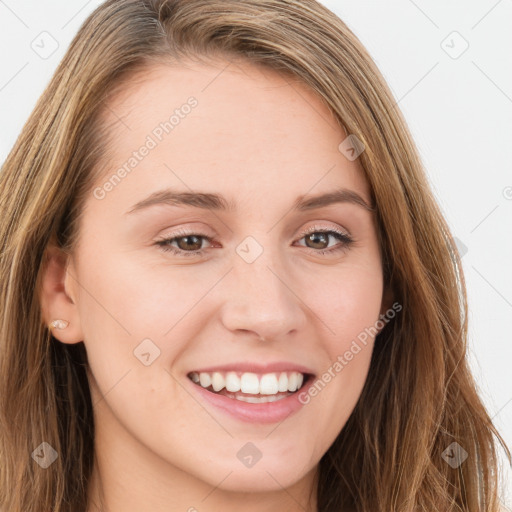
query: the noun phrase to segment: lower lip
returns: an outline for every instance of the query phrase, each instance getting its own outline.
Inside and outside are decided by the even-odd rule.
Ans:
[[[239,420],[252,423],[272,423],[281,422],[302,408],[304,404],[299,401],[298,397],[310,387],[314,380],[310,375],[299,391],[293,394],[274,402],[258,403],[248,403],[211,392],[200,386],[188,379],[194,390],[205,400],[212,405]]]

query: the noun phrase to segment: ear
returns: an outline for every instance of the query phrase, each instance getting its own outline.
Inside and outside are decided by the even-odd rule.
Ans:
[[[68,255],[51,242],[46,249],[44,256],[39,297],[44,321],[47,326],[54,320],[59,319],[70,323],[63,329],[53,328],[51,332],[54,337],[63,343],[72,344],[83,341],[83,337],[76,297],[77,297],[78,284],[71,259]]]

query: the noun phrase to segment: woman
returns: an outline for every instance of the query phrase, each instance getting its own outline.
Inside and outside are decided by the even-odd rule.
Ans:
[[[1,238],[0,506],[8,511],[279,510],[338,511],[498,511],[497,441],[510,454],[479,398],[466,359],[466,295],[459,255],[431,192],[411,136],[387,86],[365,49],[344,23],[315,1],[269,0],[111,0],[97,8],[81,28],[0,172]]]

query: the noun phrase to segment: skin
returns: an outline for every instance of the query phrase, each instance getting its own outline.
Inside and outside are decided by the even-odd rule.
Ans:
[[[104,120],[113,126],[107,174],[96,184],[101,186],[144,142],[154,129],[192,95],[199,103],[121,182],[101,200],[89,194],[81,223],[78,250],[68,259],[52,245],[48,250],[49,264],[43,279],[42,308],[48,322],[57,318],[69,320],[68,328],[52,332],[63,343],[85,342],[90,366],[89,378],[96,421],[96,465],[90,490],[92,512],[102,499],[105,511],[278,511],[315,510],[315,475],[318,462],[344,426],[359,397],[369,370],[373,338],[313,400],[279,424],[255,424],[239,421],[192,395],[187,373],[201,367],[243,361],[287,361],[308,366],[318,376],[329,369],[364,329],[374,324],[389,305],[384,299],[382,267],[374,213],[348,201],[300,213],[291,209],[298,196],[323,194],[341,186],[356,192],[369,204],[370,190],[357,160],[349,161],[337,148],[345,136],[326,106],[305,86],[250,63],[220,61],[173,66],[155,66],[111,101]],[[125,214],[136,202],[167,186],[183,192],[198,191],[217,193],[236,203],[236,211],[215,211],[189,206],[157,205],[129,215]],[[179,228],[206,236],[196,244],[205,251],[202,256],[183,257],[162,250],[155,241],[180,236]],[[314,245],[303,232],[338,228],[355,240],[349,247],[323,255],[317,252],[343,244],[331,235]],[[134,349],[147,337],[160,349],[160,356],[147,367],[134,355]],[[256,239],[264,252],[249,264],[235,250],[248,235]],[[261,460],[247,469],[235,455],[249,441],[263,454]]]

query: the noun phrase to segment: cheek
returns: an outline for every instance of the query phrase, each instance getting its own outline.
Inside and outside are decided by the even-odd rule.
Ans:
[[[341,265],[319,273],[315,279],[306,278],[302,280],[300,295],[315,314],[315,320],[332,360],[347,349],[351,341],[360,335],[364,339],[364,332],[374,326],[379,317],[382,302],[383,284],[381,268],[378,260],[372,258],[355,264]]]
[[[95,339],[100,333],[109,334],[115,338],[128,336],[133,340],[152,336],[159,339],[168,334],[181,319],[196,306],[208,289],[214,284],[217,277],[211,273],[203,279],[198,277],[192,266],[172,269],[159,264],[155,264],[152,258],[121,254],[112,251],[97,255],[92,254],[84,256],[84,266],[80,270],[81,279],[86,285],[82,290],[80,301],[81,316],[87,320],[87,329],[94,329],[87,338]],[[101,327],[101,333],[96,332]]]
[[[210,272],[199,278],[192,265],[176,269],[154,264],[154,259],[149,260],[116,253],[111,249],[101,254],[90,252],[83,257],[84,264],[79,268],[80,290],[79,302],[80,314],[89,363],[96,383],[103,394],[123,380],[122,388],[127,388],[133,382],[129,395],[135,400],[140,398],[142,403],[149,404],[153,395],[138,396],[143,388],[150,393],[163,385],[158,379],[168,379],[169,393],[177,390],[175,381],[166,373],[179,358],[204,327],[204,309],[201,299],[218,279],[217,274]],[[161,372],[147,371],[159,368]]]
[[[317,376],[315,385],[308,394],[303,396],[303,403],[309,402],[312,407],[316,409],[315,417],[320,421],[325,421],[325,431],[333,440],[350,415],[358,400],[367,377],[372,354],[375,337],[381,325],[378,321],[381,308],[383,285],[381,272],[377,260],[371,264],[348,265],[331,272],[329,277],[321,280],[322,286],[315,287],[303,292],[304,301],[314,313],[313,317],[317,327],[316,331],[321,334],[322,348],[327,357],[323,372]]]

